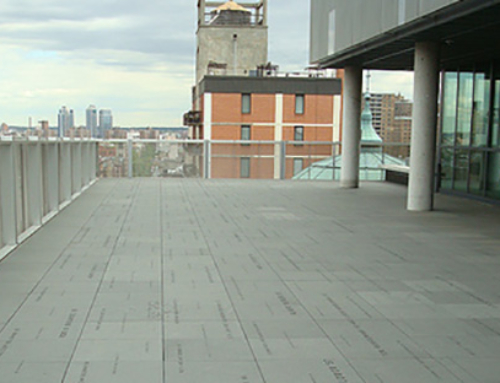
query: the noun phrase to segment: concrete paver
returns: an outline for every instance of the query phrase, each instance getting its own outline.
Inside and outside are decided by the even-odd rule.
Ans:
[[[233,383],[346,382],[420,383],[425,382],[498,382],[500,345],[500,208],[488,204],[439,195],[433,213],[410,213],[404,210],[406,188],[382,183],[366,183],[358,190],[342,190],[334,183],[203,180],[136,179],[100,181],[0,263],[0,374],[2,383],[105,382]]]

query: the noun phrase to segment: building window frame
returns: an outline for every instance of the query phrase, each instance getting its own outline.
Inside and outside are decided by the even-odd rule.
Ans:
[[[296,94],[295,97],[295,114],[302,115],[305,113],[305,95],[303,94]]]
[[[294,140],[295,144],[293,145],[300,146],[304,144],[300,143],[300,142],[304,141],[304,126],[300,125],[296,125],[298,126],[294,126]]]
[[[252,102],[250,93],[242,93],[241,96],[241,113],[244,114],[251,114]]]
[[[250,157],[240,157],[240,178],[250,178]]]
[[[240,135],[241,141],[250,141],[251,139],[251,125],[241,125],[241,137]],[[248,146],[251,144],[248,142],[242,142],[241,145],[244,146]]]

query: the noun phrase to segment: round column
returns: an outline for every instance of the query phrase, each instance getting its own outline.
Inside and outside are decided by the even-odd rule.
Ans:
[[[409,211],[428,211],[433,210],[434,181],[436,146],[437,111],[439,73],[439,44],[432,42],[418,42],[415,48],[414,79],[414,98],[411,141],[410,168],[407,207]]]
[[[342,149],[342,160],[340,184],[341,188],[357,188],[359,185],[359,166],[360,146],[361,130],[360,125],[361,119],[362,67],[346,67],[344,72],[343,107]]]

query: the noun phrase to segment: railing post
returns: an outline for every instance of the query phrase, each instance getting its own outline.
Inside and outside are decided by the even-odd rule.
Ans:
[[[93,180],[97,179],[98,175],[99,168],[99,158],[98,160],[99,152],[99,142],[95,142],[92,146],[92,155],[91,153],[93,163],[92,170],[92,176],[91,174],[92,180]]]
[[[71,143],[61,140],[59,143],[59,166],[60,188],[60,192],[59,201],[60,205],[65,203],[71,200],[72,188],[72,168]]]
[[[83,183],[82,171],[83,171],[82,150],[82,143],[80,140],[77,144],[77,153],[76,151],[77,166],[76,168],[77,172],[76,178],[77,184],[77,188],[76,192],[79,193],[81,192]]]
[[[59,206],[59,182],[60,184],[59,173],[58,146],[54,143],[44,142],[42,145],[42,152],[44,157],[43,168],[43,177],[44,199],[44,216],[50,213],[57,211]]]
[[[26,187],[28,227],[33,226],[39,226],[42,224],[43,208],[43,186],[41,174],[42,168],[42,157],[41,144],[38,142],[33,144],[28,143],[25,157],[26,161]]]
[[[70,199],[71,201],[72,197],[76,192],[76,144],[73,142],[68,142],[69,148],[70,146],[71,167],[71,188]]]
[[[206,179],[210,179],[211,177],[211,142],[208,140],[204,140],[204,178]]]
[[[285,141],[280,141],[280,179],[283,180],[286,178],[286,152],[287,142]]]
[[[131,138],[129,138],[127,142],[128,148],[128,178],[133,178],[133,142]]]
[[[88,186],[89,182],[89,170],[90,166],[89,161],[90,160],[89,155],[89,146],[88,142],[84,141],[82,144],[82,186],[84,187]]]
[[[0,249],[4,246],[15,246],[17,243],[17,230],[16,207],[16,187],[15,164],[14,155],[15,157],[15,143],[13,142],[9,145],[0,146],[0,225],[2,229],[0,241]]]

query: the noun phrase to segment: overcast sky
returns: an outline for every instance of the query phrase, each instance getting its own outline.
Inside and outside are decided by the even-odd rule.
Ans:
[[[53,126],[57,124],[57,110],[64,105],[75,110],[77,125],[85,125],[85,109],[91,104],[113,110],[115,126],[181,126],[181,115],[190,108],[190,96],[194,78],[196,0],[87,0],[78,2],[63,0],[0,0],[0,121],[12,125],[27,125],[29,116],[35,121],[46,119]],[[283,70],[300,70],[308,65],[309,23],[309,0],[269,0],[269,59]],[[394,73],[388,76],[373,74],[371,87],[373,92],[400,92],[411,98],[411,74]]]

